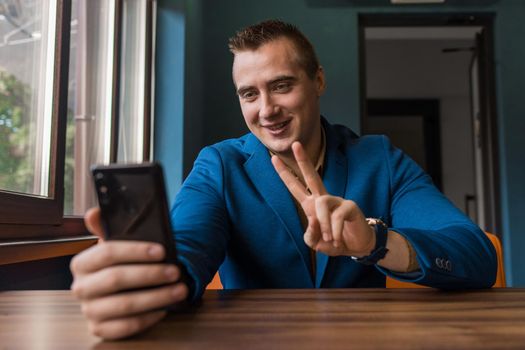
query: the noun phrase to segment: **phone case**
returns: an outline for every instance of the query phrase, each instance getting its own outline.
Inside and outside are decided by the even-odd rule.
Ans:
[[[114,164],[103,166],[95,166],[91,168],[94,181],[104,227],[106,239],[111,240],[136,240],[156,242],[162,244],[166,250],[166,261],[176,263],[176,256],[175,245],[172,232],[162,170],[161,166],[156,163],[143,163],[141,164]]]

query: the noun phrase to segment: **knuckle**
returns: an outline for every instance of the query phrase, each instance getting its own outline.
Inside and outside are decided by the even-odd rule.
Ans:
[[[77,254],[70,262],[69,268],[73,275],[77,274],[78,273],[80,269],[79,268],[79,257]]]
[[[313,245],[314,241],[312,235],[308,233],[304,234],[304,237],[303,237],[306,244],[311,247]]]
[[[98,260],[105,263],[109,264],[111,263],[113,259],[113,255],[115,254],[115,250],[112,244],[108,243],[107,243],[103,245],[100,245],[100,249],[98,253]]]
[[[187,285],[184,283],[178,283],[176,286],[176,294],[175,298],[177,301],[181,301],[187,298],[189,291]],[[174,297],[173,295],[172,288],[168,288],[165,292],[166,294],[166,298],[168,301],[172,301]]]
[[[75,280],[71,286],[71,290],[73,295],[78,299],[81,299],[84,295],[84,288],[80,282],[76,280]]]
[[[87,302],[85,302],[81,304],[81,311],[84,316],[89,319],[94,319],[94,314],[92,304]]]
[[[181,296],[182,296],[181,300],[183,300],[187,298],[189,294],[189,289],[187,285],[188,284],[182,283],[180,284],[181,292]]]
[[[163,265],[158,265],[158,266],[155,267],[155,272],[150,274],[152,281],[150,282],[169,281],[176,281],[180,279],[180,271],[177,266]]]
[[[102,328],[99,323],[95,322],[88,322],[88,329],[90,333],[98,337],[102,337],[103,335]]]
[[[318,200],[324,203],[328,202],[331,198],[331,196],[327,194],[323,194],[318,197]]]
[[[126,336],[137,332],[144,328],[145,324],[143,317],[135,317],[130,319],[129,319],[124,322],[122,322],[121,328],[119,333],[120,333],[124,336]]]
[[[351,208],[352,208],[352,209],[357,207],[356,201],[355,203],[353,200],[346,200],[346,204]]]
[[[336,208],[337,200],[336,198],[330,195],[324,194],[319,196],[315,199],[315,203],[317,210],[322,210],[328,214],[330,212]]]
[[[119,274],[114,271],[108,271],[107,275],[105,278],[105,284],[106,282],[108,288],[113,291],[119,290],[121,286],[121,278]]]
[[[315,198],[315,203],[317,207],[318,207],[322,206],[326,204],[326,199],[324,195],[320,196],[319,196]]]
[[[131,299],[129,298],[122,298],[119,302],[115,303],[115,310],[117,314],[122,315],[127,315],[132,313],[133,311],[133,303]]]
[[[344,213],[340,211],[336,211],[332,213],[332,220],[336,221],[340,221],[344,219]]]
[[[325,208],[324,203],[316,199],[314,203],[314,210],[315,216],[320,220],[325,212]]]
[[[169,276],[166,276],[166,271],[171,268],[170,266],[166,265],[155,265],[152,269],[151,273],[147,274],[150,278],[152,281],[163,280],[167,278]]]

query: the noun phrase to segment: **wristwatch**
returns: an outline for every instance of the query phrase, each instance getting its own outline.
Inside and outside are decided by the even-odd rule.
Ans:
[[[356,257],[352,256],[353,260],[364,265],[372,265],[376,264],[379,260],[383,259],[388,251],[386,247],[388,231],[388,227],[382,220],[374,218],[366,218],[367,222],[370,226],[374,228],[376,239],[375,246],[370,255],[362,257]]]

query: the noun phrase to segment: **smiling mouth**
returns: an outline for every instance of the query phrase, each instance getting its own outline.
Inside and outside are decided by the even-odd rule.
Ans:
[[[289,124],[291,120],[289,120],[278,124],[263,126],[266,128],[270,130],[271,131],[278,131],[282,129]]]

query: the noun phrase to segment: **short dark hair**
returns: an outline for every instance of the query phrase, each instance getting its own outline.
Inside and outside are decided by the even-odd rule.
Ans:
[[[315,77],[320,65],[313,46],[303,33],[295,25],[278,20],[268,20],[243,28],[230,38],[228,45],[230,50],[234,55],[238,52],[249,50],[255,50],[267,43],[282,38],[288,38],[295,46],[297,51],[299,63],[311,79]]]

